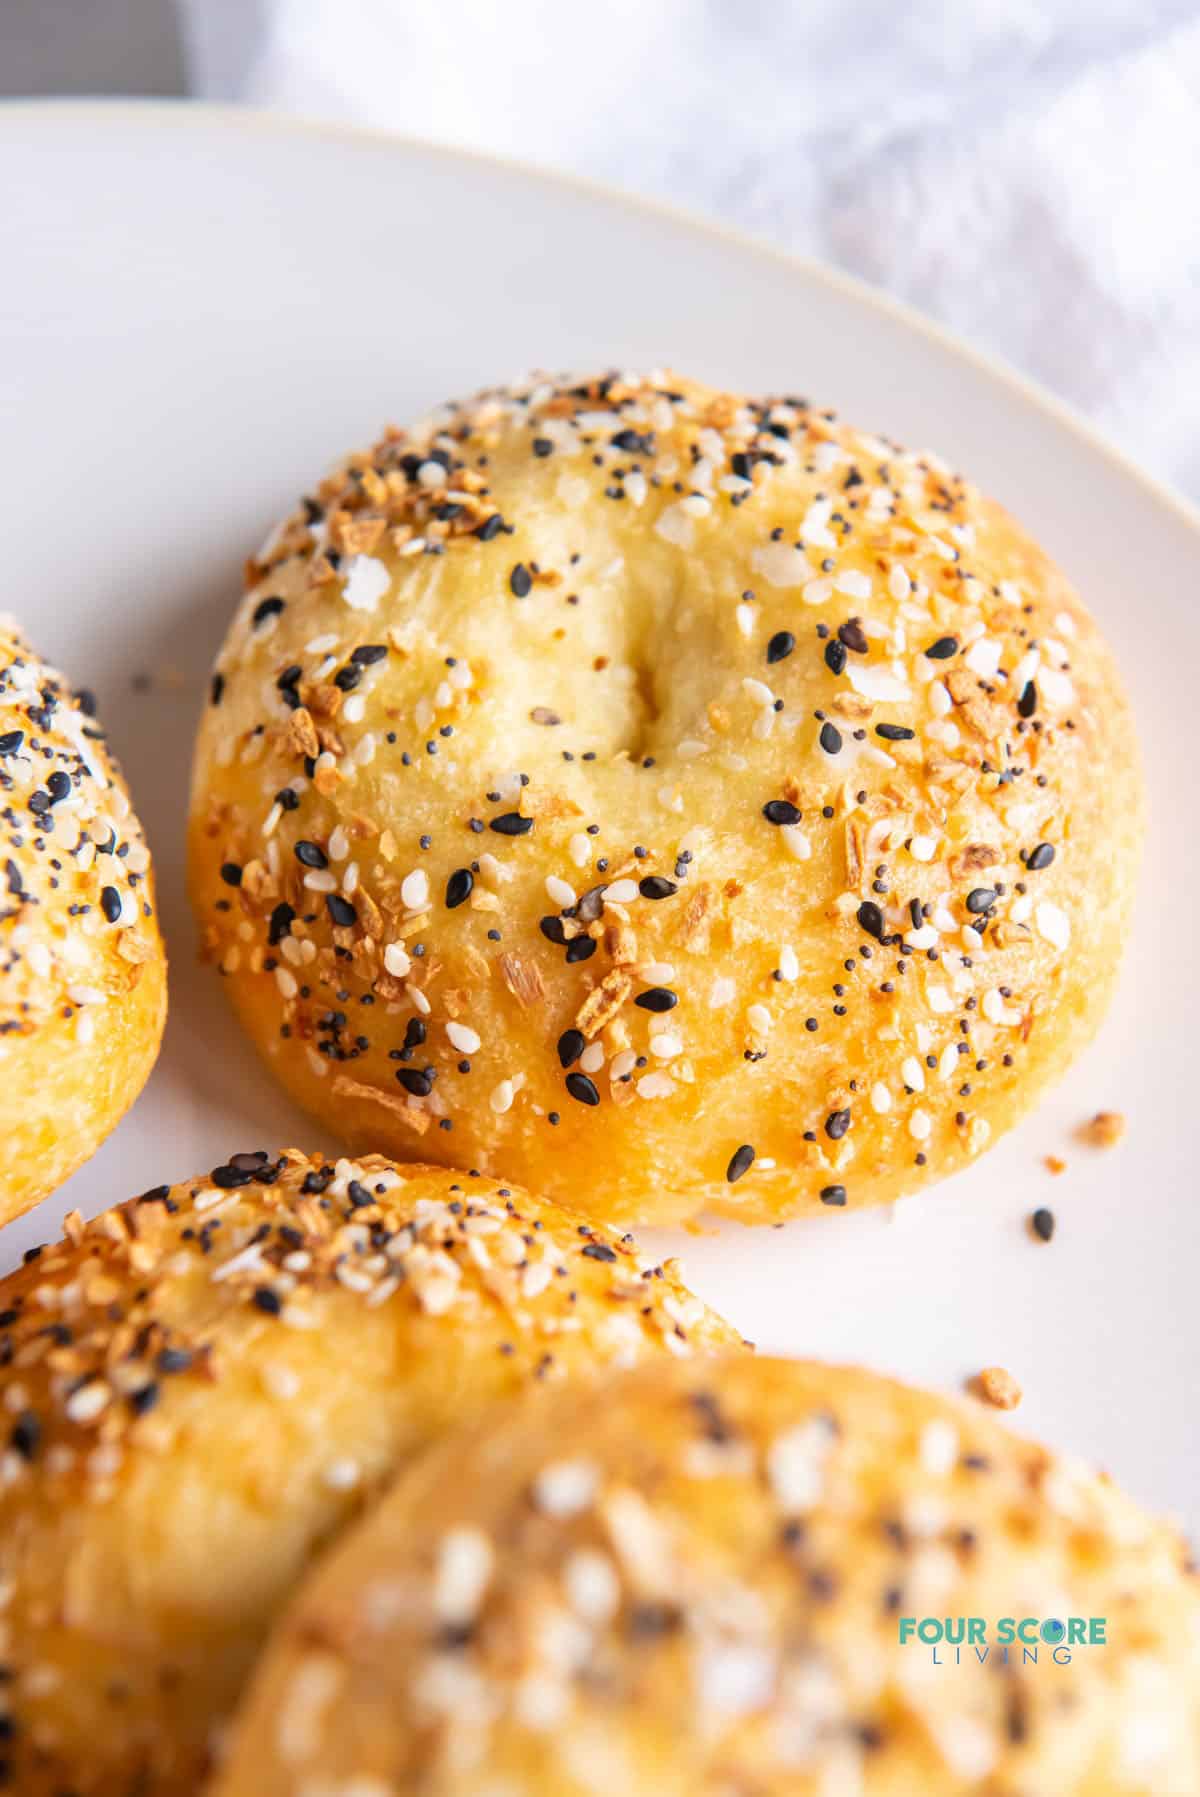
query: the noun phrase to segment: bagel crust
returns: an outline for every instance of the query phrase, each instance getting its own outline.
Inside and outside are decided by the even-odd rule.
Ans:
[[[427,1797],[792,1797],[1162,1797],[1200,1790],[1200,1595],[1181,1540],[1104,1482],[1019,1439],[982,1413],[859,1370],[804,1363],[719,1359],[631,1372],[581,1406],[561,1397],[538,1414],[519,1410],[443,1441],[321,1565],[286,1615],[254,1678],[215,1797],[383,1797],[418,1792]],[[932,1645],[904,1620],[979,1619],[984,1647]],[[1061,1621],[1066,1651],[1029,1630],[1005,1651],[1002,1622]]]
[[[59,1187],[98,1147],[137,1098],[154,1064],[166,1021],[166,964],[158,927],[149,851],[126,786],[87,698],[76,695],[62,675],[42,663],[11,619],[0,617],[0,994],[0,1132],[5,1154],[0,1173],[0,1226],[18,1216]]]
[[[0,1786],[28,1797],[193,1797],[258,1646],[314,1550],[334,1534],[393,1470],[448,1428],[499,1397],[663,1355],[737,1346],[740,1338],[662,1267],[645,1267],[630,1241],[591,1227],[517,1188],[428,1166],[397,1167],[379,1157],[333,1162],[292,1151],[239,1154],[204,1177],[151,1191],[90,1221],[68,1218],[67,1237],[0,1283]]]
[[[352,457],[288,520],[249,570],[249,589],[220,655],[196,750],[190,873],[205,953],[222,972],[241,1020],[291,1093],[350,1142],[512,1174],[607,1220],[668,1223],[707,1209],[757,1221],[892,1198],[963,1166],[1024,1113],[1090,1037],[1107,1002],[1128,921],[1140,830],[1140,787],[1131,716],[1109,653],[1066,579],[1008,516],[933,457],[912,455],[791,399],[747,401],[666,375],[491,391]]]

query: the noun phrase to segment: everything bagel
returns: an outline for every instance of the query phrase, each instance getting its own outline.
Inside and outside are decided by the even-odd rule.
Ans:
[[[744,400],[672,376],[612,377],[488,392],[348,459],[285,523],[249,569],[249,588],[217,661],[194,762],[190,877],[206,955],[220,969],[242,1022],[291,1093],[353,1144],[507,1173],[608,1220],[668,1222],[708,1209],[758,1221],[891,1198],[963,1166],[1021,1116],[1090,1036],[1105,1006],[1128,922],[1140,829],[1137,760],[1129,711],[1110,654],[1066,579],[1007,515],[932,456],[910,454],[793,399]]]
[[[736,1345],[739,1338],[663,1267],[644,1266],[630,1242],[594,1230],[516,1187],[427,1167],[397,1168],[378,1156],[332,1162],[293,1151],[239,1153],[201,1177],[154,1189],[90,1221],[68,1217],[66,1236],[0,1282],[0,1787],[28,1797],[194,1797],[260,1642],[308,1561],[393,1473],[448,1428],[502,1397],[665,1355]]]

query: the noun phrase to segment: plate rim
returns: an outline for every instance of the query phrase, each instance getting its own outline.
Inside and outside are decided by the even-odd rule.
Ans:
[[[62,118],[80,122],[149,121],[171,132],[184,131],[195,121],[255,135],[304,138],[403,151],[449,163],[498,170],[534,186],[578,194],[664,221],[742,254],[768,261],[879,313],[929,341],[948,356],[971,364],[983,375],[1062,427],[1200,538],[1200,506],[1162,476],[1146,468],[1073,405],[997,353],[976,344],[913,305],[860,276],[728,225],[701,212],[658,196],[643,195],[602,179],[552,168],[532,161],[381,127],[226,102],[181,98],[118,96],[13,97],[0,101],[0,133]]]

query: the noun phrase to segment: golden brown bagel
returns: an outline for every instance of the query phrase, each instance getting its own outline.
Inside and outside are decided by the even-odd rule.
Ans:
[[[20,1797],[155,1797],[196,1792],[211,1749],[268,1626],[315,1547],[334,1533],[399,1462],[490,1399],[593,1367],[609,1369],[649,1354],[730,1345],[738,1338],[663,1268],[645,1271],[629,1240],[601,1233],[515,1187],[419,1165],[398,1169],[379,1157],[329,1165],[290,1150],[280,1157],[241,1155],[209,1176],[157,1190],[68,1231],[67,1239],[0,1283],[0,1763]]]
[[[166,965],[156,917],[150,857],[126,787],[87,701],[81,702],[61,675],[41,663],[13,621],[0,615],[0,858],[4,871],[0,912],[0,1137],[5,1151],[0,1176],[0,1226],[22,1213],[61,1185],[99,1146],[138,1096],[154,1064],[166,1016]]]
[[[291,1093],[351,1142],[504,1171],[609,1220],[668,1222],[709,1208],[752,1220],[893,1197],[962,1166],[1028,1109],[1091,1034],[1107,1000],[1128,918],[1139,828],[1139,787],[1131,719],[1109,652],[1065,578],[1007,515],[931,457],[913,456],[791,401],[744,401],[670,376],[489,393],[350,459],[250,568],[250,589],[221,652],[195,762],[190,876],[206,953],[222,971],[241,1020]]]
[[[641,1368],[580,1401],[561,1393],[546,1409],[516,1407],[435,1447],[313,1573],[259,1665],[213,1797],[819,1797],[1177,1797],[1200,1790],[1200,1597],[1180,1540],[1107,1484],[1014,1436],[980,1412],[854,1369],[778,1361],[724,1359]],[[1001,1621],[1079,1620],[1104,1619],[1107,1644],[1036,1645],[1035,1665],[1019,1643],[1004,1664],[998,1638]],[[985,1656],[910,1640],[901,1645],[901,1621],[962,1617],[985,1623]]]

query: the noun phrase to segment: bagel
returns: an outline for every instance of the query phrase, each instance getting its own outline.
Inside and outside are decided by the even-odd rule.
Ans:
[[[166,974],[149,853],[123,777],[109,753],[89,695],[74,693],[62,675],[41,662],[11,618],[0,617],[0,856],[4,870],[0,918],[0,1130],[5,1152],[0,1177],[0,1226],[21,1214],[60,1186],[97,1148],[133,1103],[154,1066],[166,1017]]]
[[[892,1198],[963,1166],[1026,1111],[1091,1034],[1106,1004],[1126,931],[1140,834],[1140,787],[1131,717],[1110,655],[1068,582],[1011,518],[933,457],[908,454],[793,400],[748,401],[662,375],[484,393],[350,458],[282,528],[249,569],[249,589],[219,656],[195,756],[190,875],[205,953],[221,971],[240,1019],[292,1095],[351,1143],[503,1171],[608,1221],[666,1223],[707,1210],[757,1221]]]
[[[982,1413],[856,1369],[723,1357],[690,1365],[642,1367],[579,1403],[562,1393],[545,1410],[517,1409],[445,1439],[320,1564],[287,1613],[253,1678],[214,1797],[611,1797],[984,1797],[1161,1797],[1200,1790],[1200,1595],[1180,1540],[1107,1484],[1018,1439]],[[976,1618],[983,1646],[932,1645],[921,1624]]]
[[[398,1169],[380,1157],[329,1163],[294,1152],[239,1154],[205,1177],[151,1191],[88,1222],[68,1218],[67,1238],[0,1283],[0,1786],[28,1797],[183,1797],[196,1792],[254,1653],[308,1558],[396,1467],[446,1428],[498,1396],[657,1353],[730,1345],[739,1339],[662,1267],[645,1271],[630,1242],[586,1225],[515,1187],[419,1165]]]

